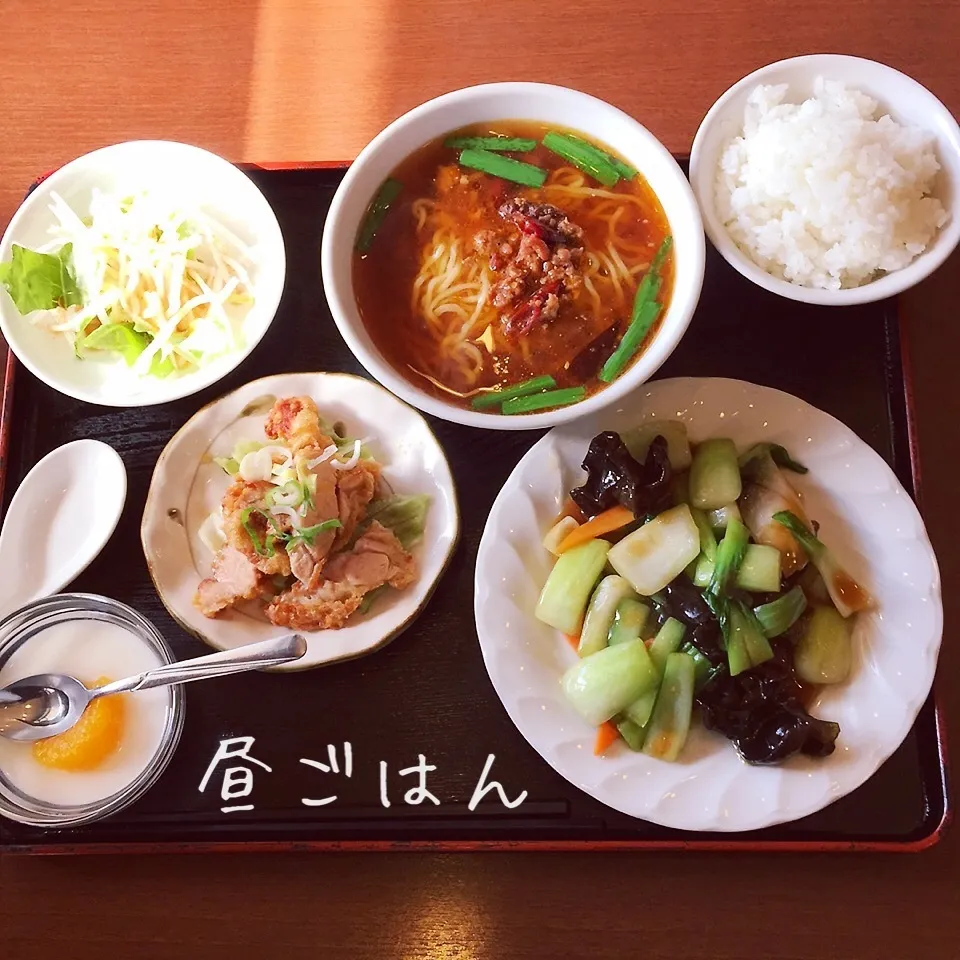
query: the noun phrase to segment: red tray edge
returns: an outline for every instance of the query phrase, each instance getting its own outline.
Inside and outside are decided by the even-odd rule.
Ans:
[[[938,751],[944,778],[944,815],[932,833],[914,841],[752,841],[740,842],[728,840],[572,841],[323,841],[239,841],[163,843],[122,843],[8,845],[0,848],[6,855],[37,855],[44,856],[175,853],[380,852],[520,852],[524,851],[569,852],[601,851],[605,852],[658,851],[838,853],[844,852],[897,853],[920,853],[938,844],[954,819],[949,790],[950,773],[944,710],[935,681],[933,690]],[[900,323],[899,338],[911,471],[915,500],[922,514],[922,475],[913,394],[913,373],[908,341]],[[0,401],[0,499],[3,494],[16,362],[13,352],[8,349]],[[349,166],[349,161],[245,162],[241,167],[267,170],[324,169],[343,169]],[[37,178],[34,185],[43,181],[53,170]]]

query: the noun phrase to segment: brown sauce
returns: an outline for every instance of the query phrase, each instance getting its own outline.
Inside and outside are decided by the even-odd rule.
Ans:
[[[870,604],[870,597],[862,587],[848,575],[841,571],[833,574],[833,588],[847,606],[854,611],[865,609]]]

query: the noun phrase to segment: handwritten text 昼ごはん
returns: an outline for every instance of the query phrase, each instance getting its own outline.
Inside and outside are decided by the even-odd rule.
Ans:
[[[260,771],[272,774],[273,768],[252,753],[256,738],[240,736],[220,740],[213,757],[204,774],[199,786],[199,792],[204,793],[216,774],[221,775],[220,788],[221,808],[222,813],[249,812],[255,808],[252,802],[236,803],[251,797],[254,785],[254,775]],[[352,779],[354,771],[354,754],[352,744],[346,740],[341,745],[327,744],[325,757],[322,761],[311,757],[300,757],[298,762],[323,776],[324,788],[322,795],[301,796],[301,804],[308,807],[326,806],[337,801],[339,795],[330,791],[327,778],[341,776]],[[415,807],[427,802],[438,807],[442,801],[429,789],[428,776],[438,768],[429,762],[424,754],[418,754],[416,763],[398,770],[396,775],[412,784],[402,793],[402,803]],[[490,776],[496,757],[491,752],[488,756],[468,802],[468,808],[472,813],[486,796],[495,794],[503,805],[511,810],[521,805],[528,795],[525,789],[511,800],[502,784]],[[384,808],[391,808],[389,764],[382,760],[378,762],[379,778],[379,803]]]

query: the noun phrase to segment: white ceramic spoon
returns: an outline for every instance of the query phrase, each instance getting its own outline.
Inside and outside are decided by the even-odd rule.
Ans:
[[[23,480],[12,499],[0,533],[0,618],[34,600],[57,593],[79,575],[100,552],[116,528],[124,505],[127,488],[126,470],[119,455],[107,444],[91,439],[80,439],[55,449],[36,464]]]

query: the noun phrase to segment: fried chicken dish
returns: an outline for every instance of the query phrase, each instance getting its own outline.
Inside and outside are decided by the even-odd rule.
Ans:
[[[222,499],[219,513],[208,519],[200,537],[215,553],[211,576],[200,582],[193,602],[204,615],[213,618],[242,601],[259,600],[268,619],[275,624],[305,631],[341,628],[356,611],[364,611],[385,588],[402,590],[417,580],[417,564],[409,549],[422,534],[428,498],[391,495],[381,477],[381,465],[369,455],[363,440],[347,440],[324,422],[312,397],[301,396],[277,399],[267,416],[264,428],[267,443],[241,443],[232,457],[216,460],[233,479]]]

